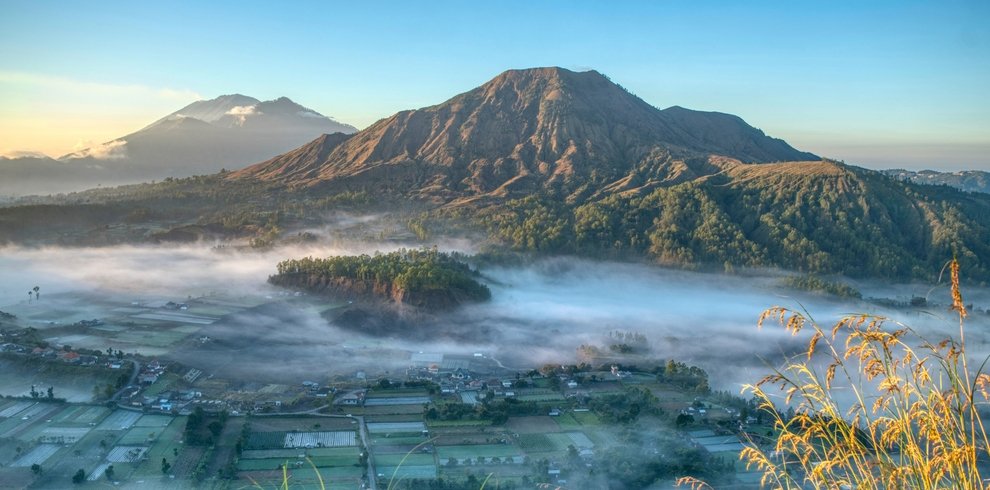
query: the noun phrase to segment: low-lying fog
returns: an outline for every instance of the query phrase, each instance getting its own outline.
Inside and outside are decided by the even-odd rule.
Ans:
[[[956,331],[950,315],[942,306],[929,308],[935,315],[889,310],[865,302],[836,300],[782,289],[777,272],[730,276],[662,269],[639,264],[621,264],[565,258],[550,258],[525,267],[492,267],[481,270],[494,295],[492,301],[447,314],[412,333],[399,332],[390,338],[375,338],[335,327],[319,315],[319,305],[287,300],[265,282],[281,258],[370,252],[380,248],[372,243],[340,246],[298,246],[263,252],[216,249],[207,245],[172,247],[130,246],[95,248],[0,249],[0,311],[25,305],[28,290],[39,285],[41,297],[36,307],[68,297],[98,293],[124,301],[159,299],[178,300],[205,295],[254,296],[267,304],[230,315],[196,333],[216,340],[202,346],[185,345],[163,355],[222,377],[238,376],[290,381],[326,374],[348,374],[360,369],[373,373],[386,369],[396,371],[408,366],[410,357],[395,354],[397,349],[408,352],[484,353],[508,367],[526,369],[552,362],[575,363],[577,347],[585,342],[604,345],[611,330],[646,334],[656,359],[673,358],[708,369],[714,387],[737,391],[740,383],[756,381],[768,371],[761,358],[775,364],[804,343],[771,325],[758,332],[755,323],[762,310],[773,305],[807,308],[821,323],[829,323],[843,313],[872,312],[897,317],[936,339]],[[931,289],[930,285],[895,285],[856,283],[864,295],[907,300],[913,295],[929,295],[930,301],[948,304],[946,288]],[[979,312],[969,321],[970,342],[985,347],[988,316]],[[986,311],[988,291],[972,287],[964,292],[967,300],[978,299],[977,309]],[[92,312],[81,313],[79,318],[99,318],[104,314],[95,305]]]

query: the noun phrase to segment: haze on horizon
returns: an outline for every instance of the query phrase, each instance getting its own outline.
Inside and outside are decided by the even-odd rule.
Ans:
[[[123,136],[197,99],[238,92],[265,100],[284,96],[342,122],[362,128],[397,111],[436,104],[485,81],[506,69],[553,65],[575,70],[596,69],[660,109],[674,105],[730,113],[802,150],[874,168],[990,169],[990,64],[986,63],[990,52],[990,4],[978,1],[926,2],[877,2],[853,8],[832,3],[788,8],[769,2],[713,2],[703,6],[677,2],[636,2],[617,5],[586,2],[504,2],[483,6],[454,3],[354,5],[338,4],[247,5],[229,2],[157,5],[120,2],[46,4],[16,0],[3,3],[0,30],[0,153],[39,152],[54,156]]]

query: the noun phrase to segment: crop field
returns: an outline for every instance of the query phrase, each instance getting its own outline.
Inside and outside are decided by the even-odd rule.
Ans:
[[[290,477],[290,488],[319,488],[317,474],[322,477],[327,488],[357,488],[364,469],[358,466],[360,450],[353,441],[355,435],[354,431],[338,432],[313,432],[307,433],[278,431],[278,432],[251,433],[251,439],[261,439],[263,444],[271,444],[278,441],[277,434],[281,434],[283,444],[287,436],[299,436],[307,434],[330,434],[345,435],[352,445],[341,447],[302,448],[292,449],[251,449],[243,451],[237,465],[240,478],[251,478],[263,488],[276,488],[282,483],[281,466],[286,464]],[[306,419],[305,424],[310,425],[313,419]]]
[[[406,451],[399,453],[381,454],[377,453],[374,455],[376,468],[381,466],[430,465],[435,464],[435,459],[432,453],[411,453]]]
[[[356,446],[356,433],[353,431],[326,431],[322,432],[310,432],[286,433],[283,444],[285,448],[312,447],[327,447],[331,448],[335,447]]]
[[[135,412],[123,410],[117,410],[105,418],[96,428],[96,430],[123,430],[130,429],[143,415],[139,412]]]
[[[376,434],[371,437],[371,443],[374,445],[404,445],[415,446],[427,440],[428,439],[421,434],[406,436],[393,436],[390,434]]]
[[[167,427],[174,419],[174,417],[167,415],[142,415],[134,424],[135,427]]]
[[[47,427],[42,430],[39,436],[40,441],[48,443],[71,444],[79,441],[88,433],[92,430],[90,427]]]
[[[388,482],[394,478],[395,480],[416,478],[425,479],[436,478],[437,474],[437,467],[435,464],[427,465],[414,465],[404,464],[401,466],[376,466],[377,471],[385,476],[383,481]]]
[[[595,413],[588,411],[574,411],[570,413],[574,419],[578,421],[582,426],[589,427],[596,427],[601,425],[601,421]]]
[[[368,422],[367,425],[368,431],[373,434],[378,433],[420,433],[427,428],[423,422]]]
[[[547,393],[543,394],[534,394],[520,395],[515,398],[521,401],[546,402],[564,401],[565,397],[561,394],[557,393]]]
[[[180,378],[177,374],[171,373],[167,373],[163,376],[162,376],[144,391],[144,396],[156,396],[162,392],[168,390],[170,386]]]
[[[134,427],[126,432],[119,440],[117,444],[126,445],[143,445],[148,444],[154,441],[159,432],[158,428],[140,427]]]
[[[115,446],[106,457],[107,461],[114,463],[135,462],[140,460],[143,455],[147,452],[148,448],[140,446]]]
[[[22,411],[36,404],[36,402],[28,401],[10,401],[5,403],[2,410],[0,410],[0,418],[8,418],[16,416]]]
[[[11,464],[12,467],[29,467],[35,464],[42,464],[57,452],[62,446],[58,444],[42,444],[23,455]]]
[[[521,434],[518,439],[519,447],[529,453],[559,452],[566,450],[568,445],[572,444],[571,438],[564,433],[559,433],[539,434],[535,433],[533,434]]]
[[[76,405],[69,406],[52,419],[54,423],[77,424],[85,424],[98,423],[111,413],[110,409],[100,406],[85,406]]]
[[[526,433],[541,433],[558,432],[560,429],[558,425],[554,420],[554,417],[546,416],[528,416],[524,417],[511,417],[505,425],[507,429],[521,434]]]
[[[491,421],[486,419],[481,419],[477,420],[439,420],[429,421],[430,428],[440,428],[463,427],[485,427],[491,425]]]
[[[563,412],[560,416],[554,417],[554,420],[560,428],[562,430],[570,430],[579,429],[582,425],[574,416],[572,412]]]
[[[480,456],[486,458],[497,457],[501,458],[510,457],[523,457],[522,451],[516,446],[504,444],[480,444],[478,445],[469,445],[437,446],[437,454],[440,461],[445,462],[450,458],[454,458],[462,461],[469,458],[474,459]]]
[[[194,457],[200,448],[179,444],[183,437],[183,431],[186,424],[187,416],[174,417],[172,422],[166,428],[154,427],[135,427],[116,443],[122,445],[126,444],[126,437],[132,433],[136,436],[140,436],[143,432],[146,437],[152,432],[154,433],[153,441],[150,446],[147,453],[148,462],[139,465],[131,477],[137,478],[160,477],[160,466],[156,463],[160,462],[162,458],[166,458],[177,469],[187,462],[177,461],[173,456],[176,449],[180,450],[180,459]]]
[[[321,468],[317,470],[324,483],[321,485],[313,468],[308,465],[296,468],[291,464],[288,472],[289,478],[289,487],[293,490],[321,490],[325,488],[337,490],[344,489],[359,489],[363,469],[355,466],[346,467]],[[282,470],[254,470],[239,472],[239,479],[249,483],[244,487],[251,488],[278,489],[283,483]]]
[[[299,417],[290,417],[271,416],[267,417],[256,417],[252,419],[251,424],[252,430],[259,432],[265,432],[321,430],[354,430],[356,426],[356,420],[349,418]]]
[[[430,398],[426,396],[420,397],[390,397],[386,398],[382,397],[376,398],[370,398],[366,399],[365,404],[366,407],[371,406],[384,406],[407,405],[421,405],[429,402]]]
[[[284,431],[279,431],[277,432],[252,432],[249,437],[247,442],[246,447],[250,449],[275,449],[284,448],[285,439],[287,433]]]
[[[400,405],[374,405],[362,407],[360,413],[367,415],[379,416],[389,414],[420,415],[424,412],[424,405],[420,404],[402,404]]]

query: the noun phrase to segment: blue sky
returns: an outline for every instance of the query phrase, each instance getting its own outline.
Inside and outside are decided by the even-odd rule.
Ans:
[[[675,105],[737,114],[755,126],[802,149],[870,167],[990,168],[990,5],[989,1],[763,2],[652,1],[648,2],[508,1],[479,5],[469,2],[49,2],[0,0],[0,151],[31,150],[60,155],[83,143],[104,141],[127,134],[196,99],[237,92],[268,100],[282,95],[360,128],[400,110],[435,104],[486,81],[505,69],[554,65],[576,70],[597,69],[656,107]]]

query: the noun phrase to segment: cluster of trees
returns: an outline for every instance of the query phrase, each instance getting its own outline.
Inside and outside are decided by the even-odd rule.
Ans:
[[[227,412],[223,411],[215,416],[208,416],[201,407],[197,407],[188,417],[184,431],[184,439],[188,445],[213,445],[220,435],[226,423],[228,416]]]
[[[394,252],[369,255],[292,259],[280,262],[277,266],[277,274],[269,278],[270,282],[280,285],[313,289],[325,288],[328,284],[341,279],[360,282],[372,285],[373,289],[389,294],[396,290],[402,290],[409,293],[420,293],[430,291],[451,291],[472,300],[479,301],[490,299],[491,293],[487,286],[477,281],[478,274],[467,265],[460,254],[439,252],[435,248],[403,249]]]
[[[784,279],[783,284],[788,288],[814,292],[820,292],[846,298],[854,298],[858,299],[862,298],[862,294],[856,289],[844,283],[834,282],[825,280],[810,274],[799,276],[790,276]]]

